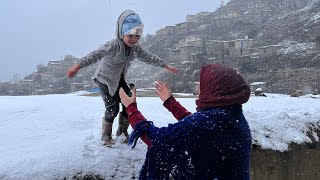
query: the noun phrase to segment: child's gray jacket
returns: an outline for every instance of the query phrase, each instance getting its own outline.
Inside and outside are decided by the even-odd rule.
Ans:
[[[137,59],[149,64],[160,67],[165,67],[165,63],[162,59],[157,56],[152,54],[145,50],[139,45],[136,45],[131,48],[129,56],[126,56],[125,49],[125,45],[118,33],[121,29],[122,24],[124,19],[128,16],[135,13],[134,11],[130,10],[121,14],[118,20],[117,27],[117,33],[116,31],[117,38],[110,43],[105,44],[104,46],[92,52],[86,56],[80,59],[79,63],[81,68],[86,67],[95,63],[101,60],[101,61],[96,71],[94,76],[99,82],[108,86],[110,96],[114,96],[117,90],[122,73],[126,80],[126,73],[131,61]]]

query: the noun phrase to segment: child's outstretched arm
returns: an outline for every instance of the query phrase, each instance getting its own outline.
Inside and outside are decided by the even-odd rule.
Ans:
[[[70,68],[68,69],[67,73],[67,77],[71,78],[75,75],[76,75],[80,68],[80,64],[75,64]]]
[[[93,64],[98,62],[99,61],[104,57],[108,55],[108,53],[111,53],[110,49],[115,45],[106,44],[105,45],[101,47],[97,50],[93,51],[84,57],[81,58],[77,64],[75,64],[67,70],[67,77],[71,78],[76,75],[79,70],[84,67],[86,67]]]
[[[171,72],[172,73],[177,74],[178,72],[178,71],[175,67],[168,65],[167,66],[166,64],[165,69]]]
[[[155,55],[145,50],[140,46],[138,46],[138,58],[142,61],[148,64],[153,64],[151,65],[158,66],[164,68],[172,73],[177,74],[178,72],[179,71],[175,68],[165,63],[162,59]]]

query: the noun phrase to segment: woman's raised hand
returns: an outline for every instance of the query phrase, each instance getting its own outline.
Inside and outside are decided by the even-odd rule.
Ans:
[[[123,89],[124,88],[120,88],[119,91],[119,95],[121,99],[121,103],[126,107],[127,107],[132,103],[136,103],[136,88],[133,88],[132,91],[132,96],[130,97],[127,95]]]
[[[154,84],[156,89],[155,91],[156,93],[160,98],[164,103],[168,98],[172,96],[172,93],[167,83],[159,81],[156,81]]]

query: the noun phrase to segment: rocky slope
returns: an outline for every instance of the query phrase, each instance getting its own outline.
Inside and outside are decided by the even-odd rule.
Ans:
[[[154,53],[167,61],[172,57],[168,57],[167,49],[175,49],[178,42],[186,36],[195,35],[202,37],[203,43],[203,51],[197,54],[197,60],[191,63],[183,63],[184,61],[173,63],[180,71],[180,76],[177,78],[166,72],[142,63],[135,63],[128,76],[133,80],[140,79],[143,86],[147,86],[155,80],[159,79],[168,81],[172,84],[176,85],[175,90],[180,91],[190,91],[188,84],[197,81],[197,72],[202,63],[222,63],[229,64],[241,70],[250,82],[259,81],[264,81],[273,82],[270,86],[271,92],[284,93],[291,93],[297,89],[301,88],[303,80],[297,83],[301,85],[292,84],[289,79],[288,88],[281,87],[273,89],[273,87],[281,86],[282,82],[287,82],[288,75],[287,71],[305,68],[315,71],[319,70],[320,66],[320,35],[317,33],[320,32],[320,5],[318,0],[307,3],[302,9],[297,9],[284,13],[277,13],[273,16],[260,22],[254,22],[242,17],[229,19],[227,23],[216,23],[216,21],[210,21],[200,24],[195,28],[185,32],[184,34],[171,34],[159,40],[158,35],[146,37],[142,43],[150,52]],[[209,41],[216,40],[229,40],[245,38],[246,37],[254,40],[253,50],[267,46],[278,45],[282,47],[277,53],[272,56],[256,58],[249,56],[232,58],[218,59],[210,57],[206,52],[205,48]],[[288,76],[296,79],[301,79],[302,74],[295,73]],[[316,76],[307,84],[314,84],[314,80],[319,85],[317,81],[320,77]],[[262,72],[258,69],[264,69],[268,72]],[[287,75],[278,77],[279,73]],[[269,72],[278,69],[273,73]],[[277,83],[274,79],[278,79]]]

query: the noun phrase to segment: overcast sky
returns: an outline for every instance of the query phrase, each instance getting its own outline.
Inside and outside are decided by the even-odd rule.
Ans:
[[[1,63],[0,70],[0,81],[9,81],[17,73],[21,78],[35,71],[38,64],[47,64],[49,60],[60,60],[64,55],[69,54],[80,58],[115,37],[115,25],[118,17],[125,9],[133,9],[140,15],[145,26],[144,30],[145,34],[155,34],[155,31],[168,25],[174,25],[184,21],[187,14],[195,14],[202,11],[215,11],[222,1],[218,0],[159,0],[0,0],[0,59]]]

